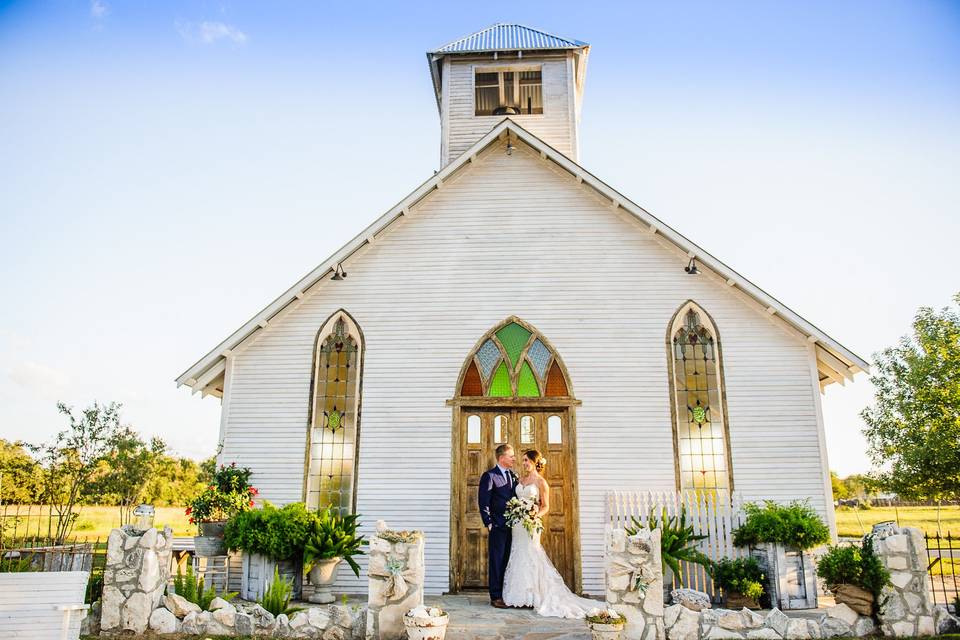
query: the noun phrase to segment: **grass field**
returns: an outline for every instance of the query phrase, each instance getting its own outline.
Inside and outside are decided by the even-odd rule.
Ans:
[[[930,534],[937,533],[936,507],[878,507],[856,511],[851,508],[843,507],[836,510],[836,516],[838,535],[842,537],[857,537],[869,532],[873,524],[891,520],[898,521],[901,526],[910,526],[919,528]],[[946,506],[941,508],[941,526],[943,535],[948,531],[960,538],[960,506]]]
[[[48,511],[46,507],[30,506],[6,506],[0,510],[0,515],[7,524],[6,535],[20,537],[37,533],[46,534],[48,521]],[[83,506],[73,531],[72,538],[79,539],[92,538],[106,538],[111,530],[119,525],[119,508],[107,506]],[[170,526],[173,530],[175,536],[190,536],[195,534],[195,527],[189,524],[188,517],[184,512],[184,507],[157,507],[154,525],[160,528]]]

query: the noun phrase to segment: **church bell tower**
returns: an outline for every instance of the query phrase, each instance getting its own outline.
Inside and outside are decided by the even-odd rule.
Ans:
[[[441,166],[445,166],[487,133],[502,120],[508,117],[578,163],[580,114],[585,76],[590,46],[584,42],[563,38],[518,24],[499,23],[480,31],[453,41],[427,53],[441,121]]]

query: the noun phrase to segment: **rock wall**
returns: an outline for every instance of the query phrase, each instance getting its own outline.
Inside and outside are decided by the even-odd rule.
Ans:
[[[161,532],[156,529],[149,529],[143,532],[128,526],[111,531],[108,537],[100,625],[102,634],[129,632],[142,633],[147,629],[151,615],[162,599],[169,578],[173,531],[168,527]]]
[[[635,536],[628,536],[624,529],[609,529],[607,533],[605,565],[607,603],[627,619],[622,636],[628,640],[661,640],[665,637],[664,620],[663,579],[661,559],[661,530],[642,529]]]
[[[843,637],[862,637],[872,634],[876,628],[870,617],[860,616],[846,605],[842,604],[823,610],[805,614],[801,617],[790,617],[775,608],[763,615],[745,608],[739,611],[712,608],[695,611],[679,603],[665,608],[664,621],[668,640],[801,640]]]
[[[369,560],[367,570],[369,582],[366,624],[366,639],[371,640],[401,640],[407,638],[403,618],[404,614],[413,608],[423,605],[423,589],[425,572],[424,561],[424,538],[418,531],[410,541],[390,541],[399,539],[395,533],[386,529],[382,523],[378,523],[377,533],[370,539]]]
[[[885,636],[903,637],[928,636],[936,634],[935,616],[936,611],[929,594],[929,581],[925,540],[922,532],[917,528],[892,526],[874,534],[874,549],[891,574],[891,584],[885,588],[880,598],[879,618],[881,631]]]

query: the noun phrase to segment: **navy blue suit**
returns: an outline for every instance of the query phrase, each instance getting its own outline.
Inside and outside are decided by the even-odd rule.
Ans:
[[[507,526],[505,518],[506,503],[514,496],[517,479],[513,472],[507,469],[506,478],[497,466],[483,473],[480,480],[478,494],[479,511],[484,525],[490,529],[488,541],[488,583],[491,600],[501,599],[505,571],[509,558],[512,539],[511,529]]]

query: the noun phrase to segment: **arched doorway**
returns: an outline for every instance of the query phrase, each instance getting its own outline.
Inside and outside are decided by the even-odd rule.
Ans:
[[[495,464],[493,449],[500,443],[512,444],[518,456],[528,449],[538,449],[548,459],[544,474],[551,488],[551,511],[545,519],[542,540],[545,550],[571,589],[579,592],[581,583],[575,425],[575,407],[580,403],[574,397],[568,372],[556,350],[534,327],[515,317],[510,317],[493,328],[479,340],[464,362],[457,382],[455,396],[448,402],[453,408],[452,435],[450,577],[451,591],[487,588],[487,534],[480,518],[477,502],[478,482],[481,474]]]

